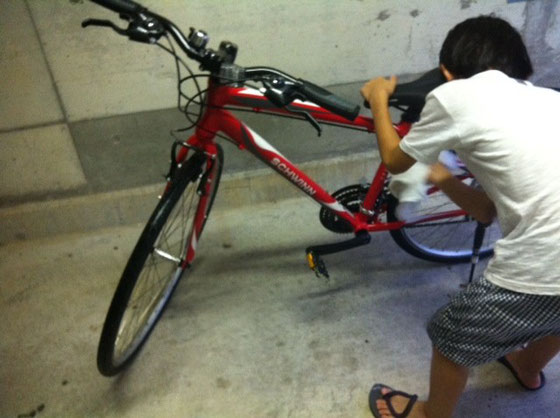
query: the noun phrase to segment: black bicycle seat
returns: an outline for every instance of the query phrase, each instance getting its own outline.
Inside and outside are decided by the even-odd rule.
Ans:
[[[446,80],[439,67],[434,69],[429,71],[418,79],[408,83],[398,84],[393,94],[389,100],[389,105],[402,106],[407,106],[420,112],[425,103],[425,98],[428,93],[445,82]]]

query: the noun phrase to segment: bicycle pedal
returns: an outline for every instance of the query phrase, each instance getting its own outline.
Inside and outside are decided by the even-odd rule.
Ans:
[[[316,277],[321,278],[329,279],[328,271],[324,262],[319,255],[317,255],[312,251],[307,252],[307,259],[309,266],[315,273]]]

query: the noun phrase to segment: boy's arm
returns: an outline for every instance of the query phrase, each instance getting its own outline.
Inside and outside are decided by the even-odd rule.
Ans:
[[[390,80],[383,78],[379,78],[372,80],[364,85],[361,90],[362,97],[367,100],[370,105],[375,125],[378,144],[380,155],[383,162],[391,174],[397,174],[405,171],[413,165],[416,161],[402,150],[399,146],[400,138],[393,126],[388,107],[388,100],[396,86],[397,80],[394,75]]]
[[[490,224],[496,215],[496,210],[494,204],[482,189],[476,189],[467,185],[452,175],[452,174],[445,166],[440,163],[436,163],[431,168],[428,180],[443,191],[451,200],[468,213],[478,221],[484,224]]]

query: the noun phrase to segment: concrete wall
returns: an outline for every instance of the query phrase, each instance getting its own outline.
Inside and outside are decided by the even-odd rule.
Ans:
[[[88,1],[78,0],[2,0],[0,20],[0,197],[43,191],[74,188],[83,185],[84,179],[68,128],[69,123],[82,120],[173,107],[176,101],[174,64],[158,47],[132,43],[101,28],[81,29],[80,22],[87,17],[116,18],[113,14]],[[217,46],[220,40],[227,39],[240,45],[238,62],[243,65],[264,65],[273,66],[323,85],[329,85],[364,80],[376,75],[416,73],[435,67],[442,40],[451,26],[468,17],[494,12],[506,18],[524,34],[536,65],[538,83],[559,84],[560,43],[559,2],[552,0],[513,1],[501,0],[234,0],[143,0],[146,6],[169,17],[186,30],[191,26],[206,30],[211,36],[211,45]],[[21,180],[28,173],[34,177],[29,183]]]
[[[238,62],[242,65],[270,65],[324,85],[361,80],[379,74],[420,72],[436,65],[439,48],[449,26],[470,16],[493,12],[506,16],[518,27],[522,28],[525,3],[508,4],[504,0],[464,1],[409,0],[405,1],[385,0],[287,0],[283,1],[251,0],[144,0],[148,7],[170,17],[186,31],[191,26],[206,30],[211,37],[211,44],[217,47],[220,40],[227,39],[237,43],[240,49]],[[115,18],[114,14],[86,1],[40,1],[28,1],[67,116],[71,121],[173,106],[175,102],[174,67],[172,61],[161,50],[130,42],[103,29],[80,30],[79,24],[82,19],[92,16]]]

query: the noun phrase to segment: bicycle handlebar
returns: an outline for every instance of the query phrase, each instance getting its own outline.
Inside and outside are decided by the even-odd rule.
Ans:
[[[297,81],[302,82],[301,90],[304,95],[311,101],[330,111],[346,118],[350,120],[354,120],[360,112],[360,106],[349,102],[335,95],[327,90],[307,81],[301,79]]]
[[[145,10],[146,8],[135,2],[131,0],[91,0],[91,1],[111,10],[115,12],[124,14],[129,15],[133,15]]]
[[[122,15],[129,21],[129,27],[125,30],[119,28],[111,22],[92,19],[83,22],[82,27],[94,25],[111,27],[120,34],[128,36],[132,40],[141,42],[154,43],[167,32],[171,35],[188,57],[200,63],[202,69],[210,71],[214,75],[218,75],[223,64],[232,64],[238,47],[230,43],[221,43],[219,52],[206,48],[208,37],[205,33],[192,28],[187,38],[174,23],[164,17],[151,12],[143,6],[131,0],[91,0],[92,2],[109,9]],[[278,77],[287,81],[291,90],[288,94],[282,96],[281,100],[273,101],[276,105],[285,106],[296,98],[301,98],[313,102],[334,113],[350,120],[355,119],[359,113],[360,107],[341,98],[322,88],[302,79],[296,79],[278,70],[271,68],[262,67],[240,71],[245,75],[254,74],[256,80],[262,81],[262,77]],[[241,82],[245,80],[237,80]]]

